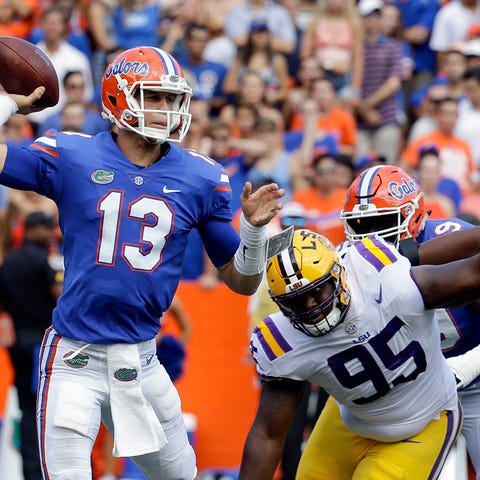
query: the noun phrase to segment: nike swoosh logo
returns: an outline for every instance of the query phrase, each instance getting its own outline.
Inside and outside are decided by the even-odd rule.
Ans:
[[[167,188],[166,184],[163,188],[163,193],[167,194],[172,193],[177,193],[181,192],[181,190],[175,189],[171,189]]]
[[[410,443],[421,444],[421,442],[419,441],[408,439],[404,439],[402,440],[401,441],[401,442],[406,443]]]
[[[376,297],[375,300],[378,304],[382,303],[383,295],[382,285],[380,285],[379,295],[377,299]]]
[[[152,355],[146,357],[146,364],[149,365],[154,357],[153,353]]]

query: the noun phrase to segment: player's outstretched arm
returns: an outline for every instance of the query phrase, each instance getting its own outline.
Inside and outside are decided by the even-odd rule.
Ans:
[[[19,113],[26,114],[30,113],[30,107],[45,93],[45,88],[42,86],[36,88],[29,96],[14,94],[0,94],[0,126],[4,124],[14,113]],[[0,144],[0,174],[3,170],[7,152],[7,148],[4,144]]]
[[[480,252],[480,226],[458,231],[436,237],[423,243],[418,247],[419,261],[420,265],[437,265],[462,259],[468,258]]]
[[[304,382],[289,380],[285,379],[263,382],[259,405],[254,422],[249,432],[245,443],[240,471],[239,480],[258,480],[271,479],[280,460],[289,428],[293,420],[305,386]]]
[[[219,269],[220,275],[227,286],[237,293],[247,295],[253,294],[260,284],[265,263],[266,226],[284,206],[279,201],[286,192],[274,183],[262,186],[254,192],[250,182],[246,182],[241,195],[242,209],[243,213],[240,219],[240,234],[241,242],[237,251],[231,261]]]
[[[479,299],[480,297],[480,253],[470,258],[449,263],[442,265],[425,265],[416,267],[412,267],[412,273],[423,297],[424,303],[426,309],[453,307],[466,304]]]

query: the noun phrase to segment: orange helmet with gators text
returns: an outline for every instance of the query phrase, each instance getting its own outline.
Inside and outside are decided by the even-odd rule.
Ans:
[[[168,53],[158,48],[144,46],[132,48],[121,53],[107,66],[102,79],[101,92],[104,119],[108,119],[120,129],[128,129],[155,143],[163,143],[164,141],[181,142],[188,131],[191,119],[189,108],[192,92],[177,61]],[[145,110],[144,94],[147,90],[170,93],[175,95],[172,110]],[[158,112],[166,115],[166,126],[162,128],[154,128],[146,126],[144,114],[148,112]]]
[[[343,209],[340,216],[344,225],[346,236],[351,241],[356,241],[368,235],[375,234],[386,239],[398,247],[400,240],[411,237],[415,240],[424,227],[427,216],[424,206],[424,194],[415,180],[402,169],[396,166],[383,165],[372,167],[362,172],[352,183],[347,191]]]

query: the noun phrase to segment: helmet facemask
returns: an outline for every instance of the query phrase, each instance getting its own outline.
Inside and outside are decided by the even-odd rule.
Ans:
[[[307,335],[313,337],[323,336],[333,330],[342,321],[347,309],[349,295],[343,287],[340,277],[341,268],[338,263],[333,266],[334,275],[330,274],[312,284],[288,294],[282,296],[272,297],[284,315],[288,317],[293,326]],[[314,296],[316,305],[309,309],[305,309],[307,298]],[[325,290],[331,291],[323,302],[318,299],[325,294]]]
[[[283,250],[267,262],[267,278],[270,295],[282,312],[290,321],[295,328],[312,337],[317,337],[327,334],[342,322],[350,302],[350,295],[347,288],[345,271],[339,260],[335,247],[327,238],[308,229],[299,229],[294,232],[291,246]]]
[[[169,75],[163,75],[160,81],[138,81],[130,85],[117,73],[117,88],[124,93],[127,106],[120,114],[118,118],[104,106],[106,112],[104,116],[114,123],[121,129],[128,129],[140,135],[147,141],[160,144],[169,141],[175,143],[181,143],[186,135],[190,126],[191,118],[189,110],[191,95],[191,89],[187,84],[185,79],[177,76]],[[148,90],[170,93],[177,95],[171,110],[145,109],[144,93]],[[145,113],[163,113],[166,117],[166,128],[154,128],[145,126]],[[116,100],[112,98],[112,104]]]
[[[344,225],[346,237],[349,241],[354,242],[362,239],[369,235],[377,235],[382,238],[398,247],[400,240],[412,237],[411,229],[419,233],[423,228],[423,224],[414,229],[410,228],[412,224],[420,221],[424,222],[426,218],[420,218],[418,212],[420,208],[419,201],[423,196],[423,192],[420,192],[415,199],[398,207],[389,207],[377,208],[374,202],[367,204],[356,204],[351,212],[342,211],[340,216]]]

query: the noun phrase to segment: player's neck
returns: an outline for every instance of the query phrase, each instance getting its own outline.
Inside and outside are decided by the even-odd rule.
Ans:
[[[164,145],[150,143],[146,142],[143,138],[135,134],[129,134],[130,132],[119,131],[121,132],[116,139],[117,145],[127,158],[134,164],[139,166],[148,167],[160,159],[168,150],[168,144],[162,144]]]

